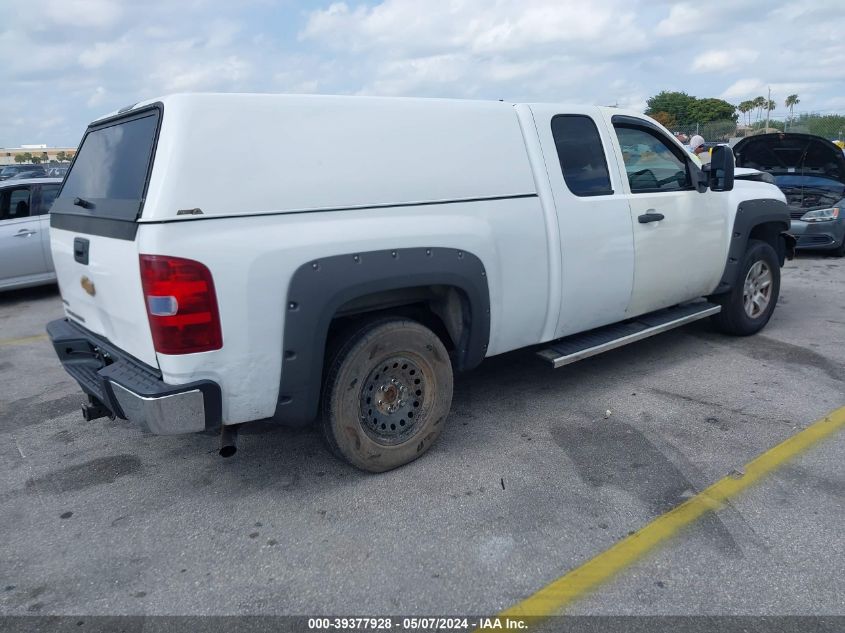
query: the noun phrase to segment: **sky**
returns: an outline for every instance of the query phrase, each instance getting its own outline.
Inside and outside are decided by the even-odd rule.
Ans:
[[[693,3],[664,0],[399,0],[334,2],[273,0],[0,0],[0,148],[40,143],[55,147],[76,147],[87,124],[96,117],[141,100],[179,91],[269,92],[419,96],[615,105],[644,110],[646,99],[662,90],[680,90],[699,97],[720,97],[734,103],[771,91],[778,106],[773,115],[785,116],[784,98],[799,93],[801,102],[795,111],[845,112],[845,0],[699,0]]]

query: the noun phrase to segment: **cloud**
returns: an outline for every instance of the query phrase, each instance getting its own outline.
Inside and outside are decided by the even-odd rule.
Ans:
[[[307,92],[425,96],[610,104],[642,109],[648,97],[662,90],[682,90],[697,96],[721,96],[733,102],[765,93],[769,85],[778,104],[792,91],[801,95],[801,110],[844,108],[845,80],[845,16],[841,1],[743,0],[740,12],[733,0],[682,1],[664,0],[402,0],[183,0],[42,0],[38,2],[0,2],[0,49],[7,51],[0,69],[0,146],[28,143],[74,144],[90,120],[122,106],[169,92],[186,90]]]
[[[39,5],[39,16],[55,25],[75,27],[102,29],[114,26],[124,14],[122,3],[111,0],[43,0]]]
[[[121,38],[120,40],[107,42],[98,42],[89,47],[84,49],[78,56],[79,65],[87,69],[94,69],[99,68],[121,56],[127,53],[131,50],[131,46],[125,38]]]
[[[715,50],[704,52],[695,58],[692,69],[695,72],[715,72],[734,71],[748,64],[755,62],[759,56],[759,52],[755,50],[745,49],[720,50]]]
[[[320,41],[333,48],[357,51],[384,49],[406,56],[457,50],[470,54],[490,55],[508,53],[522,54],[553,46],[557,52],[592,50],[602,57],[644,47],[647,41],[644,29],[636,24],[636,14],[630,5],[616,0],[596,0],[588,4],[578,0],[503,0],[493,3],[477,0],[427,5],[424,11],[417,0],[387,0],[372,7],[360,6],[352,8],[343,1],[312,12],[300,34],[300,40]]]
[[[670,9],[669,15],[658,23],[655,30],[656,34],[662,36],[679,36],[686,35],[699,31],[703,23],[707,22],[707,12],[713,8],[697,3],[685,3],[674,4]]]
[[[746,98],[750,98],[750,95],[758,95],[767,91],[765,84],[760,79],[752,78],[745,78],[736,81],[721,93],[721,98],[728,100],[741,100]]]
[[[745,78],[735,82],[721,93],[721,98],[737,103],[743,100],[752,99],[758,96],[767,96],[770,88],[772,92],[772,100],[778,104],[782,103],[787,95],[794,94],[800,94],[803,104],[816,98],[828,86],[823,82],[773,82],[768,84],[757,78]]]
[[[331,51],[335,55],[355,58],[355,64],[367,74],[357,93],[506,98],[525,98],[589,102],[595,98],[608,103],[619,98],[606,86],[584,90],[590,81],[608,69],[608,61],[646,50],[649,45],[646,29],[637,22],[637,13],[631,3],[620,0],[596,0],[589,5],[577,0],[500,0],[494,3],[472,0],[428,5],[440,10],[422,10],[416,0],[389,0],[370,6],[335,3],[311,12],[298,35],[299,41]]]
[[[86,102],[89,107],[93,107],[98,105],[103,102],[106,97],[107,93],[103,86],[97,86],[91,95]]]
[[[252,71],[252,65],[234,54],[223,59],[201,63],[194,61],[188,64],[177,61],[163,62],[151,77],[152,81],[163,88],[163,92],[179,92],[209,90],[224,86],[235,89],[248,78]]]

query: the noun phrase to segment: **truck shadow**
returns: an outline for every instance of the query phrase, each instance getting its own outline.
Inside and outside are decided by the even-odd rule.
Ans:
[[[45,285],[28,288],[0,291],[0,306],[14,306],[21,303],[40,300],[47,298],[58,297],[59,293],[58,286],[54,283]]]
[[[468,448],[475,454],[500,450],[496,432],[514,433],[539,402],[576,400],[594,393],[600,402],[609,384],[618,382],[620,375],[643,375],[657,368],[665,369],[689,359],[691,353],[698,355],[717,352],[711,348],[691,350],[702,345],[690,331],[708,332],[708,325],[694,324],[681,330],[667,333],[578,363],[573,366],[554,370],[530,350],[520,350],[487,359],[478,369],[456,376],[453,400],[446,430],[433,451],[446,450],[452,459]],[[299,429],[284,428],[270,422],[254,422],[241,427],[238,454],[228,462],[241,464],[231,473],[237,477],[245,477],[255,461],[261,462],[262,477],[274,476],[267,468],[282,476],[304,476],[304,472],[321,472],[325,474],[338,474],[355,479],[374,477],[344,464],[329,453],[315,425]],[[207,437],[208,451],[216,450],[216,438]],[[560,419],[566,419],[570,412],[559,410]],[[400,469],[415,468],[413,463]]]

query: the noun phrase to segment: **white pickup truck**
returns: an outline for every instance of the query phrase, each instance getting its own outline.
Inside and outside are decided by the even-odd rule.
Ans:
[[[318,419],[330,449],[365,471],[384,471],[409,462],[428,450],[442,430],[451,405],[453,372],[474,368],[486,357],[533,345],[555,367],[709,316],[718,328],[730,334],[750,335],[767,324],[778,299],[781,266],[793,246],[784,194],[749,171],[736,175],[730,150],[717,147],[706,171],[661,125],[640,114],[612,108],[453,100],[190,93],[137,104],[90,124],[51,213],[51,245],[66,317],[47,326],[60,361],[88,396],[84,417],[119,416],[158,434],[211,431],[221,434],[221,455],[234,454],[237,426],[255,419],[300,426]]]

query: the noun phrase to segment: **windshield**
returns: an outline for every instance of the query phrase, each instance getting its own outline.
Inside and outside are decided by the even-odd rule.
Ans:
[[[159,111],[154,109],[141,116],[118,122],[103,128],[96,128],[86,134],[55,205],[55,212],[81,213],[124,220],[136,220],[144,196],[159,115]],[[75,204],[74,200],[81,200],[84,205]]]

